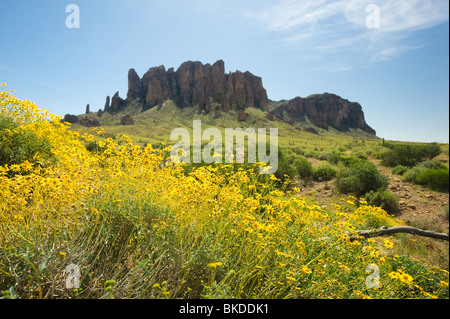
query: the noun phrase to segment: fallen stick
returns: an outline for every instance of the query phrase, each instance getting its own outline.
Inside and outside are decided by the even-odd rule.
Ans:
[[[424,230],[408,226],[400,226],[389,228],[384,226],[380,228],[375,230],[365,230],[354,232],[356,235],[350,237],[350,240],[353,241],[360,237],[369,238],[387,235],[390,235],[398,233],[408,233],[420,236],[449,241],[449,235],[444,233],[439,233],[431,231]]]

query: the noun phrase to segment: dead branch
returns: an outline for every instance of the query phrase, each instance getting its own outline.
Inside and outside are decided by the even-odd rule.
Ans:
[[[355,235],[350,237],[350,240],[353,241],[360,237],[369,238],[400,233],[407,233],[420,236],[449,241],[449,235],[444,233],[439,233],[431,231],[424,230],[408,226],[400,226],[389,228],[384,226],[380,228],[375,230],[365,230],[354,232]]]

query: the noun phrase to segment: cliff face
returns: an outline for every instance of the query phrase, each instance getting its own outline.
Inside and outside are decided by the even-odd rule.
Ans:
[[[334,94],[324,93],[305,98],[297,97],[279,106],[270,112],[279,119],[283,119],[283,113],[287,114],[291,119],[295,120],[306,115],[314,125],[326,129],[330,126],[340,129],[345,128],[359,128],[371,134],[377,133],[367,124],[360,104],[355,102],[351,102]]]
[[[131,69],[128,75],[128,87],[127,102],[140,98],[148,108],[157,105],[161,105],[165,101],[171,99],[180,107],[188,107],[199,104],[199,111],[209,112],[207,99],[212,98],[215,102],[221,104],[223,111],[243,109],[250,106],[267,110],[269,102],[266,91],[263,87],[261,78],[255,76],[249,72],[242,73],[238,71],[234,73],[225,74],[224,62],[220,60],[212,65],[208,64],[204,65],[200,62],[185,62],[176,71],[172,68],[167,70],[162,66],[152,68],[140,79],[135,70]]]
[[[224,62],[220,60],[212,65],[189,61],[184,63],[176,70],[172,68],[166,70],[164,66],[150,68],[141,79],[134,69],[130,69],[128,75],[128,88],[127,97],[124,101],[117,92],[112,99],[107,98],[104,111],[116,113],[138,98],[146,110],[157,105],[162,106],[166,100],[173,100],[179,108],[191,107],[198,104],[198,112],[213,113],[219,116],[221,112],[236,111],[243,111],[248,107],[254,107],[268,112],[269,100],[261,78],[249,72],[242,72],[238,71],[226,74]],[[297,97],[280,105],[269,113],[272,118],[285,119],[286,114],[292,122],[307,115],[313,124],[326,129],[330,126],[337,128],[359,128],[374,135],[375,132],[365,121],[361,105],[344,99],[334,94],[325,93],[305,98]]]

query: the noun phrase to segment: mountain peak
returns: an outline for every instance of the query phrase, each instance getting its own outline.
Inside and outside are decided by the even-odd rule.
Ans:
[[[340,129],[347,128],[358,128],[375,135],[375,131],[366,123],[361,105],[355,102],[351,102],[332,93],[314,94],[305,98],[297,97],[291,100],[278,102],[278,106],[269,112],[269,100],[261,78],[248,71],[242,72],[238,70],[234,72],[225,73],[225,64],[223,60],[219,60],[212,64],[204,64],[198,61],[187,61],[181,64],[177,70],[173,68],[166,69],[163,65],[151,68],[140,78],[135,69],[131,68],[128,73],[128,89],[126,101],[119,97],[118,92],[113,96],[110,107],[105,107],[105,111],[116,113],[137,99],[143,106],[143,111],[152,108],[158,104],[161,108],[165,101],[172,100],[180,108],[192,107],[198,105],[198,113],[209,113],[213,111],[242,111],[249,107],[253,107],[269,113],[277,119],[296,121],[307,116],[314,125],[326,129],[330,126]]]

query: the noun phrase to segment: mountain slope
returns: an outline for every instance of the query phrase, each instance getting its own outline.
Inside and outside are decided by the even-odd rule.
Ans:
[[[182,64],[176,71],[172,68],[166,70],[164,66],[150,68],[141,79],[134,69],[130,69],[128,75],[128,92],[125,100],[120,97],[117,91],[111,100],[108,96],[103,111],[115,114],[123,110],[136,100],[142,107],[143,112],[156,106],[160,109],[165,101],[172,100],[179,109],[196,107],[198,114],[205,114],[214,113],[216,118],[231,111],[237,112],[240,120],[245,121],[248,116],[244,112],[247,108],[252,107],[269,113],[267,118],[293,122],[302,122],[308,117],[312,125],[326,129],[332,127],[338,130],[345,131],[349,129],[360,129],[370,134],[377,134],[366,122],[360,103],[351,102],[336,95],[327,93],[313,95],[306,98],[297,97],[291,100],[271,103],[263,86],[261,78],[250,73],[237,71],[226,74],[224,61],[220,60],[212,65],[189,61]]]

